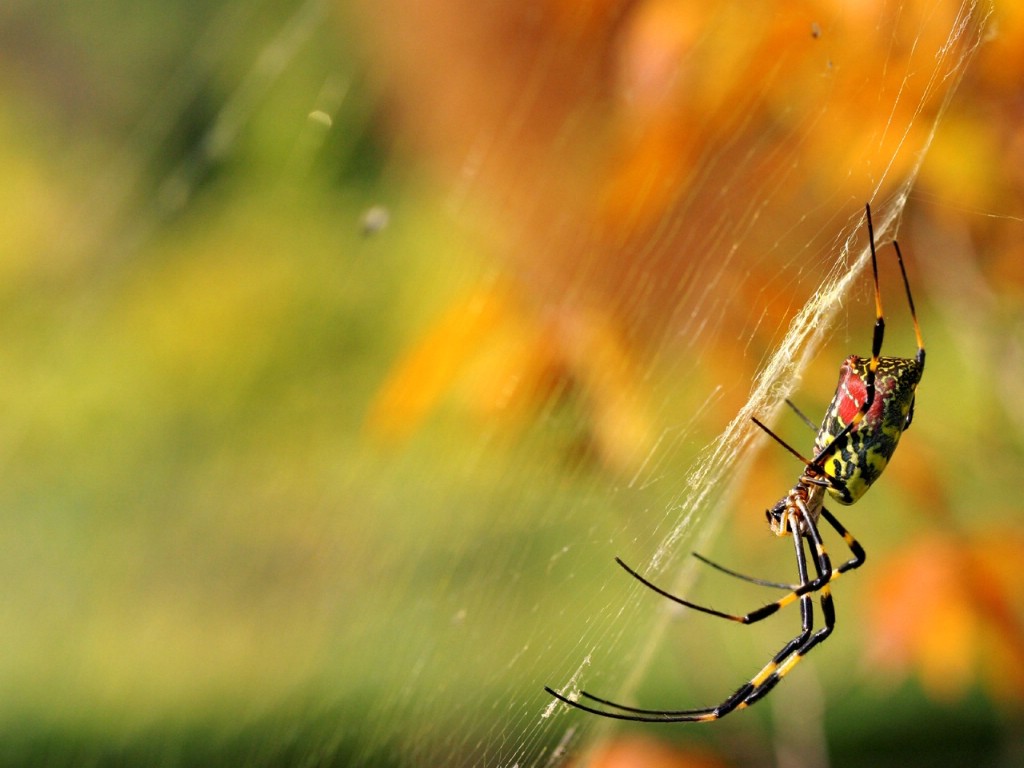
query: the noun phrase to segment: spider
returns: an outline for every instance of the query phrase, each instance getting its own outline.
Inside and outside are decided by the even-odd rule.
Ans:
[[[918,347],[914,358],[881,356],[885,328],[870,204],[865,206],[872,263],[876,317],[870,358],[851,355],[841,365],[836,393],[816,434],[813,459],[808,460],[755,417],[754,423],[805,465],[794,487],[765,513],[771,530],[777,536],[792,535],[798,575],[797,584],[779,583],[747,576],[723,567],[694,552],[699,560],[733,577],[759,585],[789,590],[779,599],[743,615],[729,614],[687,601],[658,587],[617,557],[616,562],[630,575],[655,592],[685,607],[742,624],[752,624],[767,618],[793,602],[800,601],[801,632],[782,647],[758,673],[718,705],[696,709],[662,710],[629,707],[580,690],[577,701],[546,686],[546,692],[571,707],[608,718],[645,722],[710,722],[762,700],[811,650],[827,639],[834,629],[836,617],[830,584],[842,574],[865,563],[866,551],[824,505],[826,493],[839,503],[848,506],[860,499],[881,474],[913,417],[916,388],[923,374],[925,349],[899,244],[892,242],[901,272]],[[839,534],[852,556],[837,567],[832,564],[818,529],[821,517]],[[819,599],[824,624],[816,632],[813,627],[814,595]],[[812,429],[816,428],[789,400],[786,401]],[[814,568],[814,577],[809,574],[808,559]]]

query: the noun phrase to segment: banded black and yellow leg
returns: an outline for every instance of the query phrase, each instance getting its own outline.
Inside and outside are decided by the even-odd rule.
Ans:
[[[809,592],[799,597],[801,612],[801,633],[787,644],[753,679],[742,686],[723,702],[713,707],[683,710],[655,710],[631,707],[581,691],[578,697],[591,701],[593,705],[572,700],[548,687],[546,691],[551,695],[574,708],[616,719],[646,722],[707,722],[716,720],[735,710],[749,705],[751,697],[757,695],[762,686],[777,677],[779,667],[799,648],[805,645],[812,636],[813,628],[813,598]],[[810,585],[803,540],[799,535],[793,535],[800,587]],[[686,604],[647,580],[617,559],[621,566],[636,578],[657,593],[679,602]],[[823,567],[828,568],[828,559],[822,546],[817,546],[814,559],[816,572],[821,577]],[[698,607],[698,609],[738,621],[742,618]],[[794,518],[793,527],[797,531],[797,523]]]
[[[751,683],[758,683],[748,694],[738,708],[742,708],[752,705],[765,696],[815,647],[826,639],[833,631],[835,624],[835,612],[829,584],[838,574],[838,570],[832,571],[820,534],[815,525],[809,525],[808,536],[815,548],[816,556],[812,558],[816,572],[816,581],[823,580],[825,585],[817,592],[822,612],[823,627],[811,635],[807,628],[796,638],[783,648]]]
[[[820,514],[841,537],[852,553],[852,557],[833,570],[832,581],[843,573],[861,566],[866,561],[866,552],[863,547],[853,536],[827,508],[822,506]]]
[[[893,241],[893,246],[896,254],[904,285],[916,338],[917,352],[914,358],[923,371],[925,359],[925,348],[910,287],[901,250],[897,241]]]
[[[746,708],[768,693],[785,673],[784,669],[789,659],[813,637],[813,597],[808,593],[800,596],[801,614],[801,632],[776,653],[768,664],[763,667],[751,680],[739,689],[725,702],[720,706],[718,716],[723,716],[732,710]],[[798,570],[799,584],[794,593],[811,584],[808,573],[804,548],[805,540],[796,532],[797,525],[794,519],[793,526],[793,538]],[[823,577],[822,567],[828,567],[828,558],[823,547],[817,547],[813,559],[818,580]],[[822,589],[828,591],[827,582]]]
[[[903,281],[916,338],[917,350],[915,357],[915,361],[920,370],[919,377],[923,372],[926,354],[925,348],[908,279],[901,251],[898,242],[894,241],[893,245],[897,258]],[[903,425],[903,430],[907,430],[913,421],[915,401],[911,400],[910,407]]]

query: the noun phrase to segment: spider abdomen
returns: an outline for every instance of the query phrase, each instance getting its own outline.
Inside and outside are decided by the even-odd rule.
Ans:
[[[845,444],[823,463],[825,474],[841,482],[827,490],[841,504],[851,504],[857,501],[883,472],[911,418],[916,388],[923,372],[923,359],[891,357],[879,357],[875,379],[875,397],[862,419],[844,439]],[[854,420],[867,397],[867,383],[870,359],[851,354],[842,364],[835,396],[827,411],[815,441],[815,452],[820,453]]]

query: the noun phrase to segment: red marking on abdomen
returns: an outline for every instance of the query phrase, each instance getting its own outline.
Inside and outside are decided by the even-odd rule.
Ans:
[[[838,413],[844,424],[849,424],[855,416],[866,397],[866,388],[865,383],[855,371],[853,363],[858,359],[854,356],[850,356],[841,367],[837,394],[839,398],[838,407]]]
[[[852,355],[842,364],[840,372],[838,413],[844,424],[849,424],[856,415],[867,396],[866,382],[857,371],[857,365],[861,360],[858,356]],[[865,416],[865,420],[871,423],[877,422],[881,417],[887,389],[886,380],[876,376],[875,385],[875,396],[871,406]]]

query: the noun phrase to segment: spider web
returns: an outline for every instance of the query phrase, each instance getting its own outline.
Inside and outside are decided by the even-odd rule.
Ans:
[[[358,12],[319,0],[282,4],[237,1],[217,8],[129,136],[79,209],[93,240],[55,248],[77,272],[72,322],[53,309],[44,354],[65,389],[84,389],[85,411],[127,426],[113,442],[128,469],[93,468],[89,446],[69,461],[93,487],[53,499],[50,474],[33,475],[5,502],[59,509],[48,523],[17,523],[15,544],[49,539],[85,506],[98,521],[71,555],[51,543],[37,565],[15,566],[11,585],[33,585],[10,611],[27,615],[39,591],[87,594],[79,606],[46,607],[12,633],[0,671],[8,690],[34,690],[5,704],[9,733],[26,721],[56,742],[68,731],[97,751],[168,760],[190,754],[179,745],[205,739],[200,757],[246,754],[252,763],[561,766],[592,748],[610,725],[550,701],[543,685],[647,705],[636,697],[676,633],[699,634],[614,566],[616,554],[671,591],[687,596],[696,571],[689,550],[705,551],[724,525],[765,440],[750,417],[772,423],[785,400],[806,385],[827,401],[828,382],[803,377],[822,351],[835,361],[869,339],[867,323],[853,320],[839,352],[827,343],[849,300],[866,291],[863,203],[871,199],[879,249],[892,240],[956,87],[983,37],[987,5],[878,7],[874,30],[891,52],[878,61],[829,60],[829,35],[861,10],[812,5],[800,33],[820,44],[811,55],[822,76],[810,100],[785,92],[783,61],[746,90],[698,154],[687,190],[638,236],[632,255],[656,275],[678,250],[715,255],[675,273],[661,312],[646,314],[640,289],[626,298],[627,333],[655,340],[636,373],[647,386],[650,422],[661,426],[638,460],[606,473],[592,456],[551,469],[577,446],[580,429],[595,416],[552,401],[529,426],[470,426],[453,407],[390,452],[366,438],[362,419],[392,360],[450,299],[496,279],[472,232],[505,202],[526,222],[559,218],[541,180],[535,208],[515,207],[516,189],[482,192],[490,163],[504,162],[511,136],[532,123],[536,94],[561,76],[560,49],[543,47],[496,130],[481,128],[456,175],[415,170],[400,146],[365,184],[319,178],[316,165],[332,158],[351,175],[374,132],[374,28],[357,26]],[[817,143],[839,107],[829,77],[862,79],[875,163],[866,171],[849,163],[834,170],[839,191],[792,193],[809,169],[780,155]],[[257,296],[235,329],[226,320],[221,351],[179,342],[197,331],[149,313],[177,289],[187,296],[218,276],[252,276]],[[113,330],[129,321],[166,330],[167,348],[213,371],[180,381]],[[585,294],[601,264],[557,272],[513,254],[508,269],[537,281],[553,275],[559,299]],[[160,157],[171,131],[205,96],[213,104],[192,153],[165,168]],[[191,217],[229,231],[197,256],[222,271],[173,280],[173,254],[196,246]],[[789,143],[751,137],[750,107],[780,93],[779,114],[798,113]],[[11,434],[32,435],[47,408],[46,391],[30,387]],[[703,706],[701,683],[677,668],[678,707]],[[217,306],[199,318],[223,319],[221,285],[214,296],[168,304],[171,311]],[[722,695],[736,688],[755,659],[734,650]],[[275,245],[260,217],[285,230],[281,259],[262,259]],[[733,28],[725,14],[694,34],[699,42]],[[266,164],[264,177],[231,167],[238,156]],[[735,347],[739,370],[715,366],[722,346]],[[256,229],[234,273],[233,241]],[[286,133],[266,114],[303,112]],[[771,505],[793,477],[779,477],[761,503]],[[527,241],[505,232],[505,252],[524,252]],[[91,355],[113,361],[101,371],[83,367]],[[118,286],[137,283],[138,301],[126,301]],[[418,152],[432,146],[430,136],[407,140]],[[884,288],[893,318],[900,292]],[[781,313],[770,306],[775,295],[787,296]],[[912,272],[928,255],[910,254]],[[213,446],[196,449],[195,433]],[[764,525],[754,509],[748,526]]]

